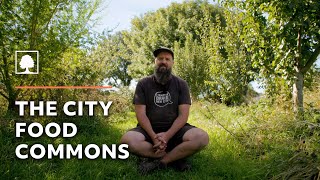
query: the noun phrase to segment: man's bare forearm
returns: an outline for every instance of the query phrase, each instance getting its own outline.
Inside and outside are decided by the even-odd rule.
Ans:
[[[136,116],[139,124],[147,133],[152,139],[153,141],[156,136],[155,132],[154,132],[149,119],[146,115],[145,109],[145,105],[136,105],[135,108]]]
[[[174,122],[170,129],[167,132],[168,137],[170,138],[180,130],[187,122],[187,118],[179,117],[174,121]]]
[[[170,129],[166,132],[169,139],[175,134],[186,124],[188,120],[189,112],[190,105],[182,105],[180,106],[179,107],[179,114],[178,116],[172,125]]]
[[[155,132],[154,132],[152,127],[150,121],[147,116],[143,115],[138,116],[137,114],[137,117],[139,124],[147,133],[152,139],[153,140],[156,135]]]

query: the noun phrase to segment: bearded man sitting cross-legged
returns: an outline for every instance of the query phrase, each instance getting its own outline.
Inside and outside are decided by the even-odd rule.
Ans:
[[[133,102],[135,106],[135,110],[138,123],[137,127],[130,130],[122,137],[121,142],[129,145],[130,152],[142,157],[152,158],[155,160],[141,162],[139,166],[139,170],[143,175],[157,169],[166,168],[168,164],[172,165],[177,169],[182,171],[190,169],[191,166],[184,159],[202,149],[208,144],[209,138],[207,133],[201,129],[187,123],[188,119],[191,102],[189,90],[187,83],[182,79],[172,74],[172,67],[174,63],[174,54],[172,50],[165,47],[161,47],[153,52],[155,59],[155,71],[153,75],[143,78],[138,82],[135,93]]]

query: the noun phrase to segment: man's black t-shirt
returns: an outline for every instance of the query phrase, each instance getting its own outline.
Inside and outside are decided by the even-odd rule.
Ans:
[[[182,104],[191,104],[189,89],[187,83],[182,79],[176,76],[172,75],[171,81],[170,79],[167,84],[163,85],[156,82],[154,74],[140,80],[137,85],[133,101],[134,104],[139,105],[146,105],[146,114],[149,119],[151,124],[154,129],[169,129],[175,120],[178,116],[179,111],[178,106]]]

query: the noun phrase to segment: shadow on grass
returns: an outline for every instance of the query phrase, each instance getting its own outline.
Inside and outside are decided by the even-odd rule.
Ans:
[[[20,138],[15,138],[15,124],[16,120],[1,118],[0,137],[0,158],[1,162],[0,179],[54,179],[60,178],[63,179],[78,179],[91,178],[116,177],[122,172],[123,163],[119,160],[113,160],[109,157],[106,159],[102,159],[101,156],[94,160],[87,159],[83,154],[84,158],[80,160],[75,157],[68,159],[59,159],[57,156],[52,159],[47,159],[47,153],[44,158],[39,160],[32,159],[29,154],[29,158],[24,160],[17,158],[15,154],[15,148],[20,144],[25,144],[29,145],[29,149],[33,144],[42,144],[45,148],[47,144],[53,144],[56,148],[58,144],[70,144],[74,147],[78,144],[82,144],[84,148],[87,144],[95,144],[101,147],[104,144],[109,145],[114,144],[118,144],[120,138],[123,132],[109,124],[107,120],[99,117],[63,118],[41,118],[33,120],[46,125],[49,121],[58,123],[67,122],[72,122],[76,124],[78,131],[74,137],[70,138],[63,138],[61,135],[56,138],[50,138],[44,135],[38,138],[32,138],[25,134]],[[21,151],[27,154],[29,150]]]
[[[25,135],[20,138],[15,138],[14,120],[10,119],[1,119],[0,136],[0,158],[1,162],[0,167],[0,179],[138,179],[166,179],[170,178],[179,179],[267,179],[270,167],[277,162],[271,162],[276,159],[286,157],[282,154],[274,154],[268,159],[254,158],[246,153],[246,149],[219,129],[213,129],[209,130],[210,142],[208,146],[202,151],[189,158],[193,167],[191,171],[187,172],[177,172],[170,168],[169,169],[157,171],[146,176],[141,176],[137,171],[137,158],[131,154],[129,158],[125,160],[112,160],[111,158],[103,159],[100,157],[94,160],[84,158],[80,160],[74,157],[70,159],[60,159],[56,157],[49,160],[46,158],[40,160],[30,159],[22,160],[17,158],[15,154],[15,149],[18,144],[26,144],[31,145],[37,143],[44,145],[51,144],[55,145],[62,144],[72,144],[74,148],[78,144],[83,144],[84,147],[89,144],[95,144],[99,146],[104,145],[118,144],[123,133],[137,124],[133,114],[129,114],[126,120],[118,121],[109,121],[108,118],[97,117],[65,118],[62,117],[53,119],[45,118],[34,119],[44,124],[53,121],[58,123],[67,122],[72,122],[76,124],[78,129],[77,135],[71,138],[64,138],[60,137],[54,138],[49,138],[45,136],[38,138],[32,138]]]
[[[146,176],[141,176],[137,171],[137,157],[131,154],[129,158],[125,160],[112,160],[111,158],[103,159],[99,156],[96,160],[91,160],[84,157],[83,159],[72,158],[68,160],[55,157],[49,160],[46,156],[42,159],[38,160],[30,158],[25,160],[18,159],[15,154],[15,148],[20,144],[28,144],[30,146],[37,143],[44,145],[53,144],[56,148],[58,144],[72,144],[74,146],[82,143],[84,147],[89,144],[96,144],[99,146],[103,144],[109,145],[118,143],[122,135],[126,130],[135,126],[135,120],[118,122],[110,122],[106,119],[95,117],[84,117],[80,118],[58,118],[54,119],[44,118],[35,119],[44,124],[53,121],[58,123],[67,122],[72,122],[76,124],[78,129],[77,135],[71,138],[64,138],[60,137],[54,138],[49,138],[44,135],[39,138],[32,138],[26,135],[20,138],[15,138],[14,120],[6,119],[2,119],[1,134],[1,152],[0,157],[1,161],[1,165],[0,179],[116,179],[120,178],[123,179],[160,179],[173,177],[176,179],[206,179],[210,178],[219,179],[226,179],[236,177],[225,170],[219,169],[219,161],[223,162],[224,160],[216,160],[212,152],[213,146],[209,146],[203,151],[190,158],[193,168],[191,172],[177,172],[172,169],[158,171]]]

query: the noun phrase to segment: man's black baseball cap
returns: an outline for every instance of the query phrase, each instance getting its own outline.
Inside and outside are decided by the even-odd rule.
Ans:
[[[164,52],[169,52],[172,56],[174,60],[174,55],[173,51],[169,48],[165,47],[161,47],[155,50],[154,51],[153,53],[154,57],[157,57],[159,53]]]

